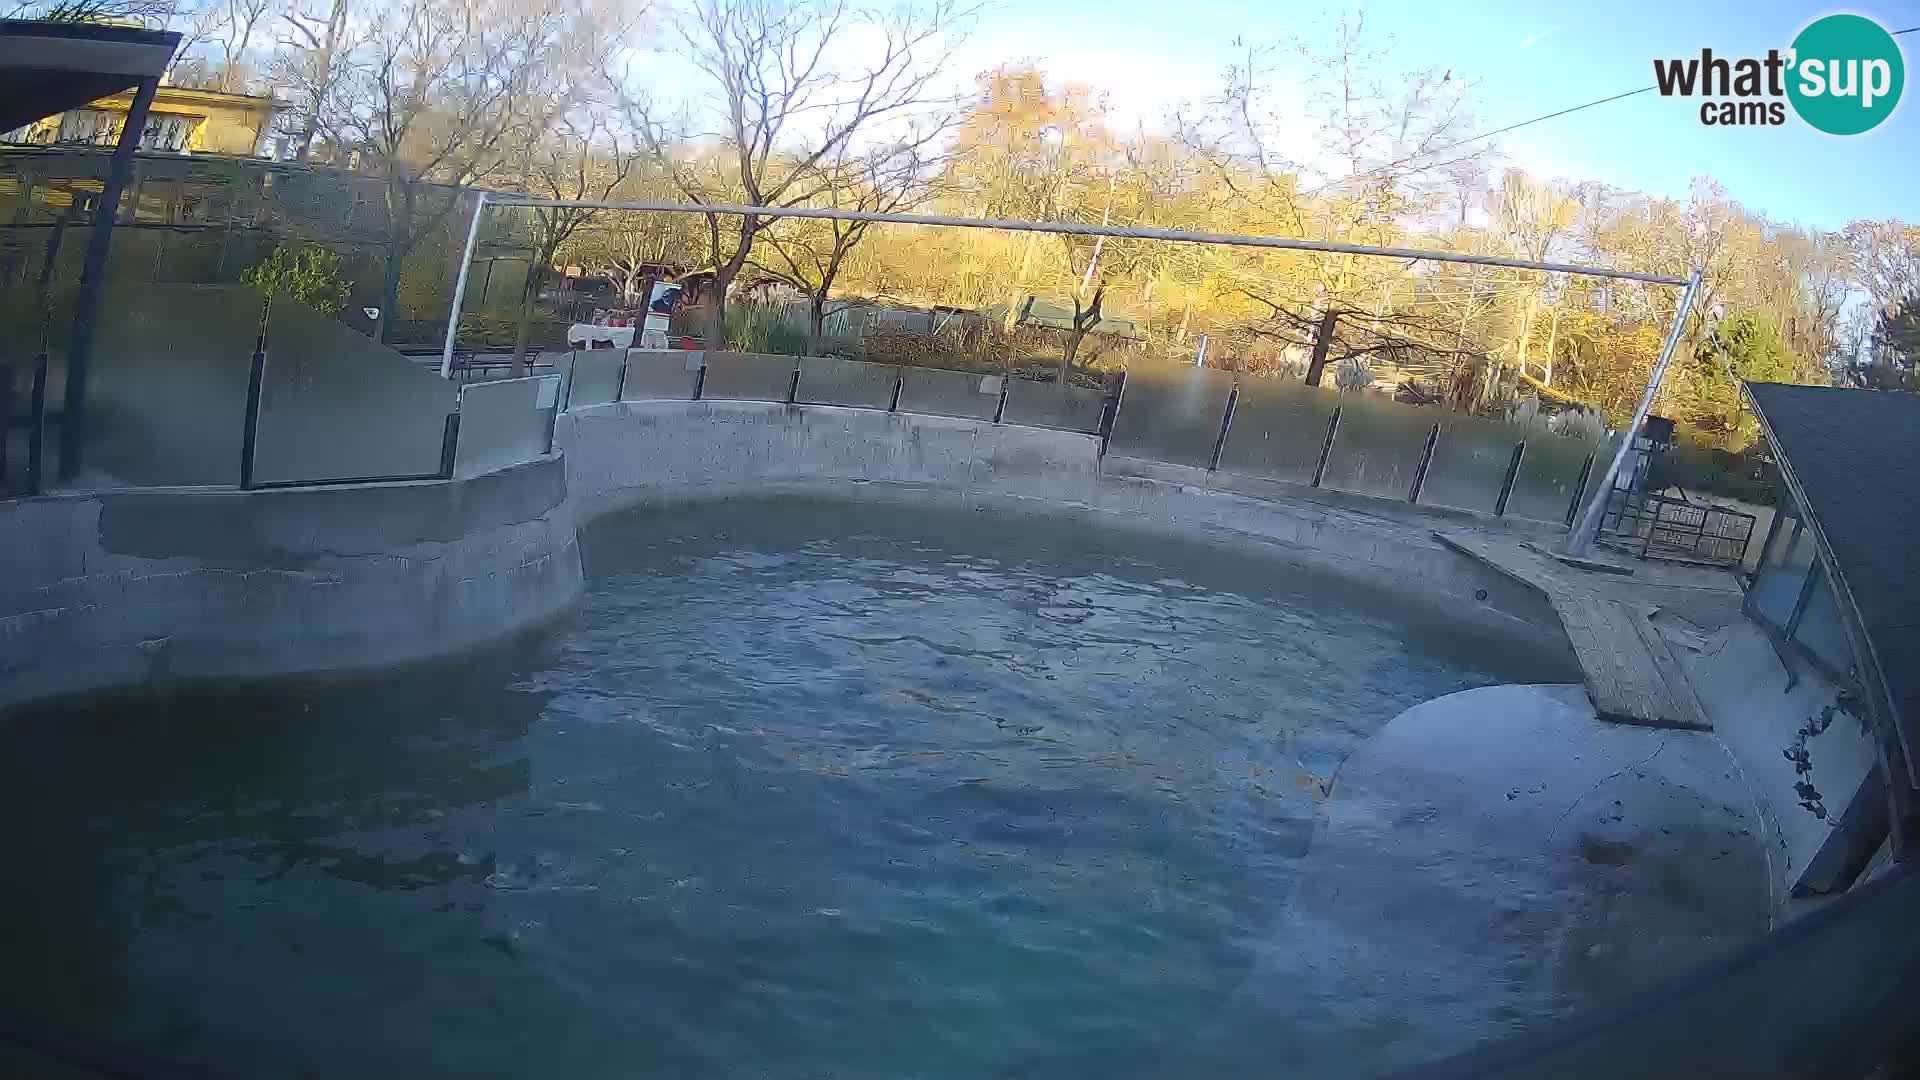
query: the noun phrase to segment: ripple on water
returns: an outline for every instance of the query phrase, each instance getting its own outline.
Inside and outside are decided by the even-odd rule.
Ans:
[[[360,683],[223,692],[64,710],[10,721],[0,782],[14,819],[37,823],[23,853],[36,884],[6,890],[0,944],[35,978],[0,992],[4,1006],[231,1070],[550,1076],[1229,1076],[1286,1062],[1290,1048],[1344,1035],[1287,1023],[1290,989],[1257,979],[1328,782],[1357,741],[1418,701],[1475,685],[1557,677],[1557,667],[1382,607],[1372,595],[1227,551],[1092,533],[1082,525],[999,515],[925,515],[807,503],[750,503],[608,521],[587,538],[592,595],[580,619],[549,643]],[[1371,1048],[1354,1041],[1355,1074],[1369,1072]]]

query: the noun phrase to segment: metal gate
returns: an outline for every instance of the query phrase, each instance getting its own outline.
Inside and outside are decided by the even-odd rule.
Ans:
[[[1683,498],[1616,489],[1612,494],[1601,527],[1601,543],[1643,558],[1738,568],[1744,561],[1757,518],[1753,515],[1725,508],[1694,503]]]

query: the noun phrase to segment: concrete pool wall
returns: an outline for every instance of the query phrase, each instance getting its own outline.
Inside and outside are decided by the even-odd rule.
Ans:
[[[185,488],[110,491],[24,499],[0,507],[0,707],[70,693],[166,681],[373,668],[457,652],[552,619],[575,602],[583,586],[575,523],[561,459],[552,456],[469,479],[254,491]]]
[[[1274,559],[1348,577],[1506,635],[1518,647],[1564,647],[1564,633],[1544,598],[1437,543],[1433,528],[1485,528],[1506,537],[1552,539],[1554,528],[1107,456],[1094,435],[981,421],[839,407],[740,401],[621,402],[557,416],[553,455],[471,478],[245,491],[186,488],[98,491],[0,503],[0,707],[70,693],[164,681],[367,669],[450,654],[546,623],[575,604],[584,589],[577,528],[605,513],[690,500],[789,494],[1032,510],[1085,516],[1090,528],[1129,528],[1257,547]]]
[[[1378,586],[1491,628],[1562,641],[1565,633],[1544,598],[1437,542],[1433,528],[1486,528],[1511,539],[1550,540],[1560,532],[1550,526],[1488,518],[1100,454],[1100,439],[1081,433],[864,409],[736,401],[625,402],[566,413],[556,422],[555,447],[567,455],[570,495],[582,522],[609,512],[682,501],[785,493],[964,505],[978,509],[1027,508],[1084,516],[1091,527],[1132,529],[1257,546],[1267,556]]]

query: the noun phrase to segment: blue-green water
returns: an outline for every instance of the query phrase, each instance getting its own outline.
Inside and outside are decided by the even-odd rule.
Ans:
[[[1216,548],[1103,535],[1074,522],[774,501],[605,521],[588,538],[591,597],[577,618],[546,639],[448,665],[348,683],[220,691],[37,711],[0,720],[0,802],[11,836],[0,936],[8,967],[0,1008],[238,1076],[1101,1077],[1285,1075],[1288,1055],[1326,1038],[1353,1039],[1292,1014],[1293,987],[1261,984],[1256,957],[1268,950],[1325,786],[1356,742],[1413,703],[1478,684],[1564,679],[1565,668],[1312,575]],[[1364,1039],[1351,1050],[1355,1075],[1371,1071]]]

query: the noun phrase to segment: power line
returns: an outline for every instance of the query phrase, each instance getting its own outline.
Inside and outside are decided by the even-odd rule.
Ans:
[[[1567,115],[1655,90],[1656,86],[1651,85],[1613,95],[1525,120],[1500,128],[1478,134],[1444,146],[1419,152],[1353,176],[1331,181],[1303,194],[1305,198],[1318,194],[1328,188],[1392,169],[1420,158],[1438,154],[1537,123]]]
[[[1435,155],[1534,124],[1655,90],[1658,86],[1650,85],[1638,89],[1620,93],[1518,122],[1507,126],[1478,134],[1444,146],[1419,152],[1364,172],[1329,182],[1302,194],[1302,197],[1310,197],[1330,188],[1395,168],[1421,158]],[[1890,32],[1895,37],[1920,31],[1920,25]]]

